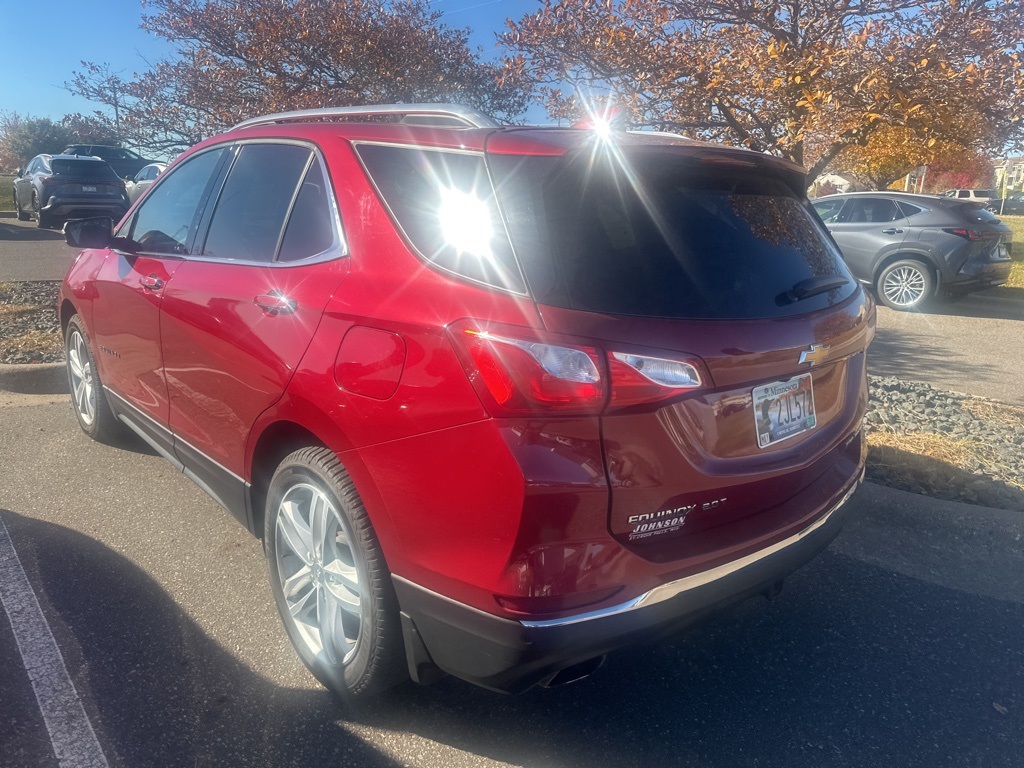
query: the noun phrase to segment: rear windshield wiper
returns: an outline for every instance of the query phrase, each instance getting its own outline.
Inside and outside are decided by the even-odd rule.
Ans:
[[[841,275],[830,275],[819,277],[809,278],[796,283],[792,288],[776,296],[776,304],[780,306],[789,304],[845,286],[849,283],[849,279]]]

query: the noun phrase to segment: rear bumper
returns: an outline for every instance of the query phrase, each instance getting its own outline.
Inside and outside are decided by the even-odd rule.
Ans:
[[[1006,282],[1009,278],[1012,266],[1012,260],[996,261],[982,260],[978,259],[970,261],[962,267],[958,274],[946,280],[942,287],[948,291],[966,292],[1000,285]]]
[[[547,621],[515,621],[495,616],[442,596],[397,576],[393,580],[402,611],[407,655],[413,679],[425,682],[436,669],[490,689],[514,694],[550,680],[561,671],[582,664],[634,642],[658,640],[718,610],[765,591],[813,558],[840,532],[848,510],[846,503],[859,485],[862,476],[853,482],[826,512],[801,531],[769,547],[713,569],[664,584],[630,600],[607,608]]]
[[[97,200],[85,198],[60,198],[55,196],[50,198],[41,210],[42,213],[51,218],[67,219],[109,215],[114,219],[115,223],[121,219],[127,211],[129,206],[126,202]]]

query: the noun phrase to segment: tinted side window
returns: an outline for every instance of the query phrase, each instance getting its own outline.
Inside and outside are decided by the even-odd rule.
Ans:
[[[304,178],[287,226],[277,260],[284,262],[301,260],[321,253],[331,248],[335,240],[333,217],[327,184],[319,162],[313,162]]]
[[[357,147],[359,155],[402,231],[421,256],[446,270],[483,283],[523,293],[525,287],[500,216],[483,157],[478,155],[365,144]]]
[[[302,146],[279,144],[250,144],[242,146],[219,196],[202,253],[207,258],[272,262],[277,250],[285,220],[312,152]]]
[[[958,198],[969,198],[970,196],[970,191],[968,190],[960,190],[958,193]]]
[[[851,207],[843,213],[842,220],[852,223],[882,223],[892,221],[902,216],[894,201],[882,199],[860,198],[851,201]]]
[[[183,254],[188,253],[188,244],[198,223],[202,205],[210,190],[215,172],[226,150],[222,148],[205,152],[193,157],[174,169],[166,179],[149,195],[132,220],[128,236],[140,245],[143,250],[154,253]]]
[[[924,209],[914,205],[901,201],[897,203],[902,215],[903,216],[908,218],[917,214],[921,213]]]
[[[840,199],[834,199],[832,200],[822,200],[813,202],[813,207],[821,218],[824,223],[835,222],[846,200]]]

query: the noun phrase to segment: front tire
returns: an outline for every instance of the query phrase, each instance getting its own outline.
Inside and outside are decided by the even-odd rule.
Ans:
[[[69,322],[65,334],[66,366],[73,410],[83,431],[93,439],[104,442],[109,441],[121,431],[121,425],[113,414],[102,390],[102,384],[81,316],[74,315]]]
[[[24,211],[18,198],[16,189],[13,194],[15,208],[17,213],[17,217],[19,221],[29,221],[31,217],[30,214]]]
[[[889,264],[880,273],[876,282],[876,292],[879,300],[889,308],[899,311],[911,311],[920,309],[934,294],[935,281],[931,271],[924,263],[913,259],[904,259]]]
[[[267,495],[264,540],[272,591],[290,641],[314,676],[342,699],[370,696],[403,681],[407,677],[397,602],[383,555],[367,514],[350,477],[333,452],[323,447],[308,447],[287,456],[272,476]]]

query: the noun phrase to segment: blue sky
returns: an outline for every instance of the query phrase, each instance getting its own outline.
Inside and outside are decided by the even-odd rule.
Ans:
[[[0,82],[0,111],[56,119],[73,112],[90,113],[97,108],[93,103],[68,93],[63,86],[81,66],[81,61],[107,62],[125,77],[147,68],[146,61],[155,62],[171,51],[165,42],[138,29],[144,11],[140,0],[51,0],[44,4],[12,0],[4,3],[4,20],[0,27],[0,48],[7,63],[4,77]],[[539,8],[539,0],[432,0],[433,7],[445,14],[444,20],[449,26],[472,28],[471,45],[484,49],[486,59],[499,55],[494,33],[503,31],[506,17],[517,19]]]

